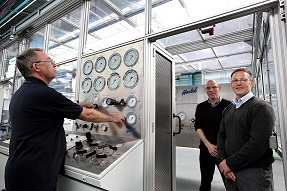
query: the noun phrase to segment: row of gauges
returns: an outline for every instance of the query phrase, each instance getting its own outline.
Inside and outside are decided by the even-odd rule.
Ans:
[[[82,83],[82,89],[84,93],[89,93],[92,88],[92,84],[95,90],[95,91],[99,92],[103,90],[106,84],[106,81],[104,77],[103,76],[99,76],[92,82],[92,78],[85,78]],[[135,70],[131,69],[126,72],[123,77],[123,82],[125,87],[128,88],[132,89],[133,88],[137,85],[139,78],[138,74]],[[121,76],[117,73],[115,72],[110,75],[110,76],[107,80],[107,85],[110,90],[114,90],[118,89],[121,83]]]
[[[125,54],[124,55],[124,59],[123,59],[126,66],[130,67],[135,65],[138,61],[139,57],[139,52],[134,48],[130,48],[132,49],[127,50]],[[119,53],[114,53],[109,57],[108,64],[108,65],[111,70],[115,70],[119,68],[122,61],[121,56]],[[96,72],[100,73],[104,71],[106,67],[107,63],[106,58],[102,56],[101,56],[96,60],[95,64],[95,68]],[[93,61],[89,60],[88,60],[84,63],[83,68],[83,73],[86,75],[92,74],[91,73],[93,69]]]

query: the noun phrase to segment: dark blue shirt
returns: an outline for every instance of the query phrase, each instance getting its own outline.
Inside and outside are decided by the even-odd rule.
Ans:
[[[65,133],[63,127],[64,118],[75,119],[79,117],[82,111],[82,107],[68,99],[60,93],[49,87],[42,80],[32,77],[26,77],[26,81],[13,96],[10,103],[9,111],[11,123],[11,137],[9,151],[9,158],[6,165],[5,174],[5,185],[7,191],[48,191],[56,184],[59,172],[65,156],[66,144]]]

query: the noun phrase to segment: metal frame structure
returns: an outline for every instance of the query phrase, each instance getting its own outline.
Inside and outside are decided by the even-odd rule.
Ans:
[[[282,21],[279,7],[270,10],[270,20],[269,20],[271,31],[270,29],[270,33],[272,38],[272,43],[274,59],[275,66],[276,80],[277,97],[278,105],[278,111],[280,128],[281,132],[282,148],[282,155],[283,165],[285,177],[285,185],[287,181],[287,157],[286,153],[287,139],[287,114],[286,110],[287,106],[287,100],[286,95],[287,91],[286,87],[287,77],[286,73],[287,69],[286,65],[287,59],[286,51],[287,43],[287,31],[285,27],[286,25],[285,21]]]
[[[152,43],[160,39],[188,31],[193,30],[239,17],[260,11],[270,10],[270,23],[274,55],[276,61],[275,70],[277,74],[276,77],[277,96],[279,109],[279,116],[282,140],[282,147],[286,148],[287,144],[287,113],[283,111],[287,109],[287,100],[286,96],[287,91],[284,87],[287,80],[286,71],[287,69],[285,65],[287,59],[285,53],[287,46],[286,32],[287,28],[286,22],[282,21],[278,0],[268,0],[259,2],[249,6],[210,18],[201,20],[177,27],[155,33],[151,33],[151,24],[152,0],[146,0],[145,11],[145,34],[143,37],[145,44],[145,72],[144,76],[147,80],[144,86],[144,97],[150,100],[144,100],[143,104],[145,108],[144,119],[143,125],[147,127],[143,133],[144,143],[144,169],[144,190],[153,190],[155,186],[153,169],[155,168],[155,154],[153,147],[155,140],[154,134],[155,122],[155,101],[156,103],[155,92],[154,82],[155,80],[155,66],[151,65],[153,57],[153,50],[154,46]],[[59,18],[64,14],[78,7],[82,6],[82,21],[80,27],[80,35],[79,50],[84,50],[86,40],[88,31],[87,24],[88,11],[90,6],[90,1],[85,0],[83,1],[74,0],[66,1],[57,0],[35,13],[24,22],[15,28],[15,32],[23,34],[24,36],[29,35],[41,28],[45,27],[47,31],[50,31],[50,23]],[[78,71],[81,71],[81,66],[80,59],[86,56],[83,51],[79,51],[78,56],[72,60],[78,59]],[[284,173],[287,174],[287,168],[286,149],[283,150],[283,155]],[[46,32],[44,40],[44,50],[48,51],[48,44],[49,32]],[[5,42],[0,48],[4,49],[14,43],[18,42],[19,38],[13,41]],[[122,15],[115,7],[105,0],[104,2],[112,8],[117,14]],[[176,47],[169,47],[169,51],[177,53]],[[76,87],[79,87],[79,78],[78,78]],[[20,44],[25,45],[24,40]],[[69,60],[60,64],[72,61]],[[175,183],[172,189],[175,190]],[[25,46],[21,46],[22,51]],[[192,46],[187,48],[192,50]],[[285,183],[287,179],[285,175]],[[248,30],[246,35],[249,35]],[[134,23],[128,22],[132,25]],[[174,94],[174,89],[172,93]]]

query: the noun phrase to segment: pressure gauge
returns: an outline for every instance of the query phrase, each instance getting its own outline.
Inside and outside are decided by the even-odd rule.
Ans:
[[[135,113],[133,112],[129,112],[126,116],[126,123],[131,126],[135,125],[137,121],[137,117]]]
[[[102,56],[98,58],[95,63],[95,68],[96,72],[100,73],[104,71],[106,67],[106,61],[105,57]]]
[[[126,105],[130,108],[135,108],[137,104],[137,100],[136,96],[132,95],[128,96],[128,97],[126,101]]]
[[[83,68],[83,72],[85,75],[89,75],[92,71],[93,67],[93,62],[90,60],[88,60],[84,63]]]
[[[107,81],[107,85],[110,90],[116,90],[120,85],[121,79],[119,74],[117,73],[112,73]]]
[[[99,99],[99,94],[94,94],[94,96],[92,97],[94,97],[93,101],[95,102],[93,103],[98,103]]]
[[[100,92],[98,91],[102,91],[105,86],[105,78],[101,76],[98,76],[94,81],[94,87],[95,91]]]
[[[85,78],[83,82],[82,83],[82,89],[84,93],[87,93],[91,90],[92,86],[92,80],[89,78]]]
[[[118,53],[113,53],[110,57],[108,63],[109,66],[111,70],[116,70],[118,67],[119,69],[119,67],[121,63],[121,55]]]
[[[101,104],[102,108],[107,109],[109,106],[106,101],[108,98],[109,97],[105,97],[101,100]]]
[[[181,121],[184,121],[186,118],[186,113],[184,112],[179,112],[178,116],[180,117]]]
[[[129,67],[134,66],[137,62],[139,58],[139,53],[136,49],[132,48],[128,50],[127,50],[124,56],[124,61],[125,65]]]
[[[124,75],[123,78],[125,87],[129,88],[133,88],[137,85],[138,81],[139,77],[138,79],[138,74],[135,70],[131,69],[132,70],[128,70]]]

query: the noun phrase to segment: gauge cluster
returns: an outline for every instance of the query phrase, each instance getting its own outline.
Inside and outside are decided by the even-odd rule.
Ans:
[[[91,101],[98,106],[97,109],[108,114],[120,114],[126,116],[126,123],[122,126],[110,122],[93,124],[78,120],[76,126],[78,132],[85,132],[89,131],[94,134],[106,135],[135,138],[141,138],[142,95],[143,83],[143,41],[99,53],[83,58],[82,62],[80,82],[81,86],[79,96],[79,101]]]

